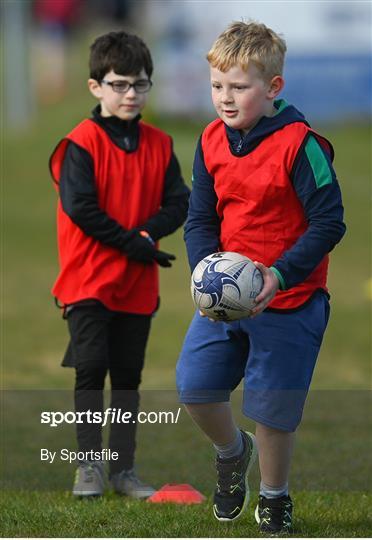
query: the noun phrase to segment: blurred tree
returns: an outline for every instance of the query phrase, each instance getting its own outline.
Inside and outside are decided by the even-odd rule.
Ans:
[[[3,113],[6,127],[13,130],[27,128],[34,111],[34,97],[30,80],[29,46],[30,40],[29,30],[30,26],[30,16],[29,3],[17,0],[1,2],[2,38],[3,59],[2,74]]]

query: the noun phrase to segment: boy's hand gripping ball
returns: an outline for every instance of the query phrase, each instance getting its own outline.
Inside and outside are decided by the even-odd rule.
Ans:
[[[263,287],[263,278],[262,274],[249,258],[235,252],[216,252],[202,259],[195,268],[191,278],[191,293],[195,306],[209,318],[218,321],[233,321],[248,317],[252,314],[252,310],[255,306],[255,299]]]

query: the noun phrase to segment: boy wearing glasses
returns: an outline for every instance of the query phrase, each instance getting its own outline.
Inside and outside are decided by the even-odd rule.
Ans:
[[[99,102],[89,119],[84,120],[59,143],[50,159],[50,169],[59,194],[57,217],[60,272],[53,288],[53,294],[63,306],[70,334],[70,341],[62,365],[76,368],[75,396],[75,412],[102,413],[104,380],[108,371],[111,383],[111,408],[132,413],[132,418],[136,419],[139,403],[139,387],[152,316],[158,307],[158,266],[170,267],[175,257],[158,249],[159,239],[170,234],[183,224],[187,214],[189,191],[182,178],[178,161],[173,151],[171,138],[160,130],[142,121],[140,114],[145,105],[151,85],[153,66],[149,49],[139,37],[122,32],[111,32],[96,39],[91,48],[89,90]],[[137,498],[148,498],[155,490],[139,480],[134,471],[136,422],[110,424],[109,447],[112,458],[109,463],[111,484],[116,492]],[[73,492],[77,496],[100,496],[104,490],[104,472],[101,423],[88,422],[89,417],[83,415],[84,422],[76,423],[78,446],[84,458],[79,461]]]

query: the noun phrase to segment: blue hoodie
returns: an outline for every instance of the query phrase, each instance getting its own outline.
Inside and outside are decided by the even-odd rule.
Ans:
[[[344,235],[346,228],[343,222],[343,208],[340,189],[332,164],[334,154],[331,145],[329,154],[317,143],[312,134],[304,141],[297,154],[290,176],[290,180],[303,207],[309,226],[293,247],[282,254],[273,265],[273,269],[278,277],[281,290],[288,290],[306,279],[327,253],[331,251]],[[191,271],[204,256],[219,250],[220,223],[216,210],[217,198],[214,188],[214,179],[207,171],[204,161],[201,139],[199,139],[195,155],[193,170],[193,187],[190,199],[188,218],[185,227],[185,238]],[[253,129],[243,136],[240,132],[225,125],[226,134],[231,153],[238,157],[247,155],[272,133],[291,123],[302,122],[309,126],[304,117],[294,106],[289,105],[282,99],[274,102],[277,112],[273,117],[262,117]],[[325,184],[323,180],[325,172],[330,176]]]

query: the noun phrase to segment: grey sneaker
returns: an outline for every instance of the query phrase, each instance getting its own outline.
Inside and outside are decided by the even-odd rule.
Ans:
[[[119,473],[113,474],[111,478],[111,483],[114,490],[117,493],[131,497],[137,499],[146,499],[155,493],[155,489],[152,487],[142,482],[136,475],[134,469],[128,470],[123,470]]]
[[[74,484],[72,492],[74,496],[86,497],[103,495],[104,489],[104,465],[102,461],[84,461],[79,461],[79,465],[76,471]]]
[[[234,459],[226,460],[221,460],[216,457],[217,483],[214,497],[213,512],[215,517],[220,521],[230,522],[239,518],[242,514],[248,505],[250,492],[248,482],[248,475],[257,456],[257,449],[255,436],[248,432],[241,431],[243,437],[244,449],[242,455]]]

